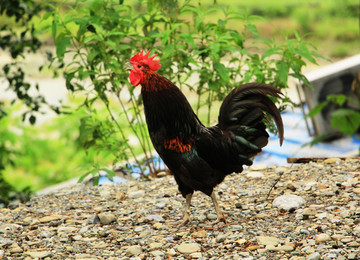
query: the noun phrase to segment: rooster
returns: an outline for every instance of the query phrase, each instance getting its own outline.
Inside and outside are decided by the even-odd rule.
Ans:
[[[131,57],[129,67],[129,81],[134,86],[141,85],[141,90],[146,120],[150,137],[156,151],[173,174],[178,185],[179,190],[185,199],[185,210],[183,220],[178,223],[182,226],[190,222],[190,205],[194,191],[198,190],[211,197],[218,218],[213,224],[226,221],[225,217],[218,204],[214,188],[223,181],[226,176],[234,172],[241,173],[244,165],[252,165],[252,157],[261,152],[262,148],[267,145],[269,136],[264,123],[267,119],[265,112],[272,116],[277,126],[281,145],[283,141],[283,125],[281,116],[279,111],[272,101],[266,96],[280,97],[281,92],[272,86],[261,83],[250,83],[242,85],[232,90],[223,101],[219,111],[218,124],[211,127],[204,126],[198,118],[184,95],[178,87],[166,78],[156,73],[160,68],[159,60],[154,60],[156,55],[149,57],[150,49],[147,53],[141,52]]]

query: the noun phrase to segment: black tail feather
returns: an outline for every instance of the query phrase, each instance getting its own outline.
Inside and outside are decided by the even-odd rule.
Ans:
[[[234,89],[224,100],[220,109],[219,116],[219,127],[224,130],[233,132],[236,135],[242,136],[250,142],[261,148],[267,144],[268,137],[263,120],[268,120],[264,112],[266,112],[273,117],[277,127],[280,141],[280,146],[283,142],[284,131],[282,119],[279,110],[267,95],[275,97],[280,97],[281,92],[276,88],[266,84],[260,83],[248,83]]]

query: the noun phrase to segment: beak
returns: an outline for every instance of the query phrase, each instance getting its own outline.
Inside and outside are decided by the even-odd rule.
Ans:
[[[125,70],[130,71],[134,68],[133,67],[131,63],[130,62],[126,62],[124,68]]]

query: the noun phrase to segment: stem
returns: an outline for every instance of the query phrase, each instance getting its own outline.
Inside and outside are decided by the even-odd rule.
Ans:
[[[131,122],[126,108],[122,100],[118,97],[119,102],[125,114],[127,120],[132,131],[137,137],[139,141],[143,151],[146,151],[144,146],[140,139],[136,130]],[[130,149],[133,156],[141,171],[141,176],[145,178],[147,178],[146,177],[140,163],[137,159],[132,149]],[[121,129],[121,128],[117,121],[116,121],[107,105],[108,110],[111,116],[119,129]],[[145,156],[147,156],[146,154],[145,152]],[[131,146],[129,145],[128,145],[129,147]]]
[[[207,123],[209,127],[210,124],[211,111],[212,103],[212,95],[213,91],[211,90],[209,90],[208,103],[208,112]]]

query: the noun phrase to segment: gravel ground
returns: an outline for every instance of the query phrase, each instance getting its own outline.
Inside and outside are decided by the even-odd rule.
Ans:
[[[210,198],[198,192],[194,195],[192,203],[192,224],[178,229],[168,223],[182,218],[184,200],[178,192],[173,176],[169,176],[144,182],[129,182],[121,184],[90,187],[80,184],[49,194],[36,197],[29,202],[0,210],[0,259],[253,259],[360,259],[360,162],[356,160],[341,161],[337,159],[329,159],[321,163],[313,163],[283,167],[254,166],[239,174],[229,175],[217,189],[220,205],[224,208],[228,223],[208,226],[216,217]]]

